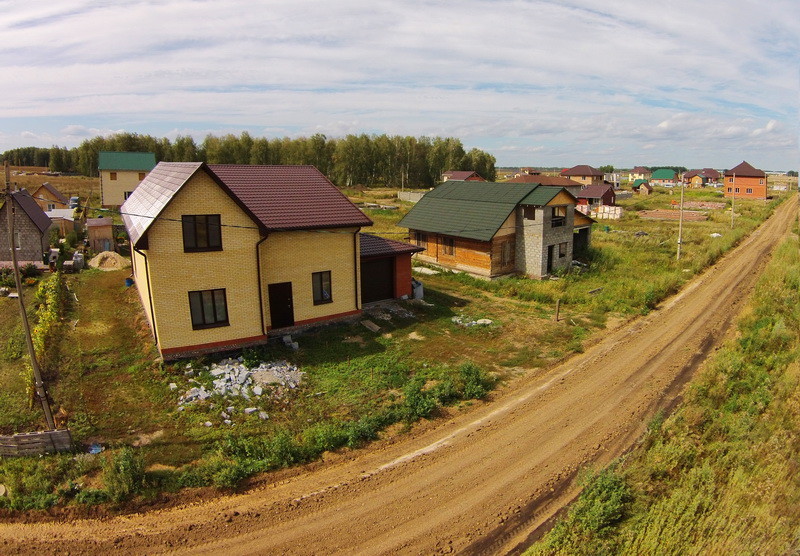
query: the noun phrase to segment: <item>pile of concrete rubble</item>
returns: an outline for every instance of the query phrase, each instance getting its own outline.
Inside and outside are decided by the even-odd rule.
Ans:
[[[249,368],[243,363],[241,357],[237,359],[226,359],[205,368],[214,378],[211,389],[201,384],[194,378],[190,378],[188,382],[196,384],[180,396],[178,405],[184,405],[206,400],[216,395],[226,397],[239,397],[248,400],[262,396],[265,392],[265,388],[275,386],[291,389],[297,388],[301,383],[304,373],[299,371],[297,367],[285,361],[262,363],[257,367]],[[194,377],[196,372],[189,364],[185,373],[189,377]],[[169,386],[171,390],[177,390],[177,384],[172,382]]]

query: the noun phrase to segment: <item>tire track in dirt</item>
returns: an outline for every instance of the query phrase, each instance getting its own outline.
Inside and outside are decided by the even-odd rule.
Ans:
[[[609,333],[584,353],[553,368],[545,376],[521,378],[494,395],[494,400],[445,421],[418,428],[412,436],[353,453],[327,465],[312,465],[290,472],[241,495],[223,496],[177,507],[101,520],[84,519],[67,522],[0,525],[0,554],[47,553],[95,554],[103,552],[225,554],[426,554],[437,553],[496,554],[519,551],[577,491],[571,482],[580,468],[588,464],[603,465],[630,448],[656,410],[674,404],[688,379],[729,330],[771,250],[787,232],[797,210],[796,194],[736,249],[652,313]]]

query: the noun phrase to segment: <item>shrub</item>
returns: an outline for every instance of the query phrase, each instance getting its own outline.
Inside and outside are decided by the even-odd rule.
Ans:
[[[410,423],[421,418],[427,418],[436,408],[438,404],[434,396],[422,390],[425,383],[424,377],[417,376],[407,383],[404,389],[404,400],[401,412],[404,421]]]
[[[42,275],[42,271],[33,263],[29,263],[20,268],[20,273],[23,278],[34,278],[38,277]]]
[[[103,478],[106,492],[113,501],[119,502],[127,499],[141,491],[145,477],[143,458],[130,447],[124,447],[116,453],[110,461],[105,461]]]
[[[485,397],[492,385],[492,380],[485,372],[474,364],[470,362],[462,364],[459,368],[459,373],[460,377],[463,382],[463,395],[465,399],[481,399]]]
[[[75,497],[75,501],[82,504],[91,505],[95,505],[107,502],[109,501],[109,496],[107,492],[101,489],[88,488],[78,492]]]

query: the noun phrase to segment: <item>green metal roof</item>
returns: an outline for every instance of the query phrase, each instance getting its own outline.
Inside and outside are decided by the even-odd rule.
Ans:
[[[122,152],[102,151],[99,153],[98,170],[141,171],[150,171],[155,167],[156,163],[155,154],[147,152]]]
[[[417,230],[485,241],[489,242],[518,204],[545,205],[564,189],[533,184],[482,182],[469,182],[448,180],[424,196],[397,225]]]
[[[650,181],[646,179],[636,179],[635,181],[634,179],[633,186],[634,188],[638,187],[645,183],[647,183]]]
[[[675,171],[668,169],[659,169],[652,172],[651,180],[671,180],[675,178]]]

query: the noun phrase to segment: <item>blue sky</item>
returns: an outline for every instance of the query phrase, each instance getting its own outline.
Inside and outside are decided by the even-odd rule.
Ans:
[[[469,148],[477,147],[492,153],[500,166],[653,165],[729,168],[744,160],[764,170],[799,169],[800,43],[795,27],[800,19],[800,2],[792,0],[749,1],[644,0],[504,1],[271,1],[267,2],[206,0],[102,2],[0,0],[0,151],[23,146],[75,146],[88,137],[124,131],[171,138],[191,134],[199,143],[207,134],[248,132],[255,136],[292,137],[322,133],[334,137],[354,133],[456,136]]]

